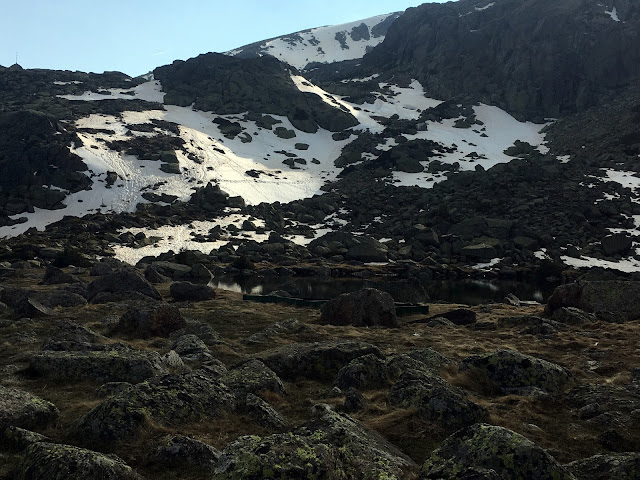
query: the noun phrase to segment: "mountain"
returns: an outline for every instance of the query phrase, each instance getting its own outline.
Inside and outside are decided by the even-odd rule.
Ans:
[[[629,39],[635,30],[636,8],[623,2],[614,8],[573,1],[551,4],[545,0],[480,2],[464,1],[429,5],[337,27],[325,27],[261,43],[229,55],[210,53],[156,68],[152,75],[134,79],[113,71],[101,75],[40,70],[0,70],[0,168],[4,175],[0,193],[0,234],[12,236],[44,228],[72,241],[80,225],[95,236],[94,255],[109,252],[132,263],[171,250],[196,249],[223,259],[227,242],[264,241],[274,234],[295,245],[295,253],[271,255],[263,246],[252,254],[256,260],[291,261],[292,255],[326,261],[429,262],[429,275],[468,275],[488,267],[507,275],[527,275],[552,265],[556,273],[566,266],[600,265],[630,272],[640,268],[634,245],[637,187],[637,95],[634,88],[635,65],[618,55],[626,48],[631,59],[635,54]],[[291,65],[275,57],[299,50],[311,61],[301,65],[299,56],[289,56]],[[361,47],[335,48],[334,40],[346,36]],[[323,49],[324,57],[309,57],[310,46]],[[591,93],[579,101],[586,84]],[[283,38],[293,42],[282,51]],[[597,74],[604,64],[610,74]],[[549,56],[544,63],[537,52]]]
[[[384,43],[364,61],[374,71],[397,69],[420,81],[429,95],[447,100],[464,94],[475,100],[496,105],[521,118],[536,119],[547,117],[556,118],[580,111],[600,103],[625,88],[637,84],[640,73],[640,43],[637,36],[640,25],[640,5],[632,0],[622,0],[614,2],[596,2],[588,0],[538,0],[534,1],[508,0],[487,1],[463,0],[442,4],[426,4],[409,10],[390,27]]]
[[[243,58],[250,58],[268,55],[276,58],[283,62],[300,70],[312,68],[318,64],[333,63],[348,60],[359,59],[383,41],[391,24],[401,15],[397,12],[392,14],[380,15],[360,21],[334,26],[327,26],[305,30],[248,45],[231,51],[226,54]]]

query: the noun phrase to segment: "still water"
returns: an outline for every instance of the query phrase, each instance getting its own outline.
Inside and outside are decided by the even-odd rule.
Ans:
[[[220,277],[215,279],[209,284],[214,287],[249,294],[270,294],[277,290],[285,290],[296,297],[317,300],[334,298],[340,294],[354,292],[364,288],[374,288],[380,284],[378,280],[345,278],[292,277],[285,278],[281,277],[252,278],[233,277]],[[472,305],[502,301],[506,295],[512,293],[521,300],[534,300],[542,303],[546,301],[557,285],[545,282],[491,281],[466,279],[464,280],[433,281],[424,286],[431,301]]]

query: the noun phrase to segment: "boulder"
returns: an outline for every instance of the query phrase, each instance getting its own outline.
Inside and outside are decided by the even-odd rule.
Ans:
[[[376,434],[367,430],[357,422],[349,417],[333,412],[325,405],[318,405],[314,407],[317,417],[288,433],[278,434],[265,437],[251,436],[241,437],[226,447],[222,454],[214,476],[218,480],[245,479],[292,478],[303,480],[319,479],[334,480],[349,478],[368,480],[387,478],[406,478],[406,472],[416,467],[413,461]]]
[[[180,311],[177,307],[165,303],[146,307],[133,308],[122,314],[115,331],[123,332],[139,338],[149,338],[154,336],[167,337],[172,333],[185,327],[187,324]]]
[[[20,427],[26,429],[42,429],[47,427],[58,419],[58,410],[53,404],[28,392],[8,387],[0,386],[0,432],[4,431],[7,427],[11,426]]]
[[[278,430],[286,430],[289,426],[289,422],[264,400],[256,395],[248,393],[245,398],[241,408],[242,412],[249,416],[254,422],[266,428]]]
[[[48,351],[37,353],[31,357],[29,364],[30,371],[40,376],[56,379],[92,380],[102,382],[123,382],[138,383],[155,376],[166,373],[166,371],[162,366],[160,356],[154,352],[131,351],[112,349],[114,350],[77,352],[63,351]]]
[[[105,454],[72,446],[41,442],[28,447],[22,460],[17,467],[15,476],[15,480],[60,480],[64,479],[83,480],[142,480],[142,477],[137,474],[117,456]]]
[[[156,446],[145,458],[144,463],[165,468],[174,469],[179,467],[183,467],[187,469],[193,469],[204,470],[208,472],[212,472],[218,462],[220,455],[219,451],[207,444],[185,436],[167,436],[160,441]]]
[[[601,240],[601,246],[606,256],[619,255],[628,255],[633,246],[633,238],[625,233],[618,233],[616,234],[608,235]]]
[[[262,362],[254,359],[241,364],[233,368],[219,379],[226,385],[240,398],[245,398],[248,393],[256,394],[262,392],[270,392],[282,395],[286,394],[284,385],[278,376]]]
[[[429,301],[429,297],[423,286],[417,278],[411,277],[412,278],[381,283],[375,286],[380,290],[389,293],[395,302],[415,304],[427,302]]]
[[[575,480],[577,479],[541,448],[526,438],[505,428],[483,424],[476,424],[453,434],[439,447],[423,465],[420,474],[420,480],[434,479],[479,478],[502,480]]]
[[[176,282],[171,284],[170,289],[170,293],[175,301],[195,301],[195,302],[211,300],[216,296],[213,288],[207,285],[197,284],[186,282]]]
[[[553,394],[559,393],[561,390],[575,381],[573,375],[565,368],[550,362],[510,350],[498,350],[486,354],[470,356],[462,360],[460,367],[461,371],[476,369],[484,373],[493,384],[504,392],[511,393],[524,393],[539,390],[546,393]]]
[[[496,249],[492,246],[485,243],[480,243],[467,246],[462,248],[461,254],[471,259],[476,260],[490,260],[498,256]]]
[[[350,325],[361,327],[379,326],[384,327],[399,327],[393,299],[388,293],[374,289],[368,288],[358,292],[343,294],[331,300],[324,305],[321,312],[320,322],[325,324],[345,326]]]
[[[640,282],[630,281],[614,280],[610,281],[581,281],[557,287],[549,299],[545,308],[545,315],[550,316],[558,309],[562,307],[575,307],[594,314],[600,319],[608,321],[621,322],[635,319],[640,317]]]
[[[185,360],[203,360],[211,358],[210,351],[205,342],[196,335],[192,334],[186,334],[177,338],[173,344],[172,349]]]
[[[20,451],[24,450],[34,443],[45,442],[50,442],[49,438],[41,434],[15,426],[9,426],[4,431],[0,431],[0,446],[5,447],[11,450]]]
[[[631,453],[609,454],[602,454],[575,461],[565,465],[565,468],[581,480],[638,480],[640,477],[640,453],[635,452]]]
[[[56,267],[52,266],[47,266],[44,277],[42,281],[42,285],[55,285],[62,284],[79,283],[80,281],[78,278],[71,274],[65,273],[60,269]]]
[[[387,386],[388,382],[388,375],[385,361],[373,354],[367,354],[351,361],[339,371],[335,383],[341,390],[347,390],[351,387],[364,390],[371,389],[381,389]]]
[[[387,372],[391,378],[396,378],[406,371],[411,370],[415,370],[427,372],[437,372],[443,367],[453,362],[438,352],[431,348],[414,350],[407,353],[394,355],[387,360]]]
[[[347,249],[346,258],[349,260],[354,260],[369,263],[383,263],[388,261],[388,247],[373,238],[364,236],[365,237],[358,238],[358,242]]]
[[[575,307],[561,307],[553,313],[551,319],[565,325],[582,325],[595,322],[597,318],[594,314],[586,312]]]
[[[367,401],[365,397],[354,387],[349,387],[345,395],[345,399],[343,405],[343,411],[347,413],[359,412],[366,410],[367,406]]]
[[[122,294],[125,296],[135,293],[155,300],[162,300],[160,293],[143,277],[137,272],[126,270],[122,270],[106,275],[95,280],[88,285],[87,295],[90,302],[95,303],[99,294]],[[135,295],[130,298],[140,298]]]
[[[393,406],[400,408],[415,408],[419,416],[440,426],[449,431],[479,422],[488,420],[488,413],[486,409],[467,399],[463,391],[454,387],[432,372],[409,370],[402,373],[389,392],[389,403]]]
[[[105,400],[78,420],[74,426],[77,438],[90,444],[106,445],[133,440],[145,427],[149,420],[157,424],[165,426],[196,422],[201,420],[218,418],[223,412],[235,409],[236,404],[233,393],[221,382],[210,377],[205,371],[200,370],[193,373],[181,375],[166,375],[154,378],[129,388]]]
[[[280,377],[289,380],[294,380],[300,378],[306,378],[329,381],[333,380],[340,369],[356,358],[369,354],[373,354],[381,358],[384,358],[378,348],[370,344],[362,342],[349,340],[336,340],[316,343],[298,343],[284,346],[258,353],[253,356],[260,360]]]

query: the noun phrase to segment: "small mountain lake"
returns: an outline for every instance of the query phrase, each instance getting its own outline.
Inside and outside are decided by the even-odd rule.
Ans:
[[[374,288],[381,283],[377,280],[346,278],[290,277],[244,278],[240,277],[218,277],[213,279],[210,285],[214,287],[246,294],[267,295],[278,290],[285,290],[296,297],[314,300],[330,299],[344,293],[354,292],[364,288]],[[460,280],[435,280],[424,286],[432,302],[457,303],[471,305],[478,305],[484,303],[501,302],[507,294],[512,293],[521,300],[545,302],[551,294],[557,285],[546,282],[530,282],[499,280],[483,280],[464,279]]]

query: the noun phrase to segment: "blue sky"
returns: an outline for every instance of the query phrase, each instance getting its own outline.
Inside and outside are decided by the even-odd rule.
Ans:
[[[109,0],[100,2],[91,0],[30,0],[14,1],[4,0],[0,20],[0,65],[8,66],[14,63],[18,51],[18,63],[26,68],[47,68],[101,72],[107,70],[118,70],[133,76],[147,73],[157,66],[211,51],[221,52],[256,41],[308,28],[331,24],[340,24],[394,11],[401,11],[425,2],[420,0],[160,0]]]

